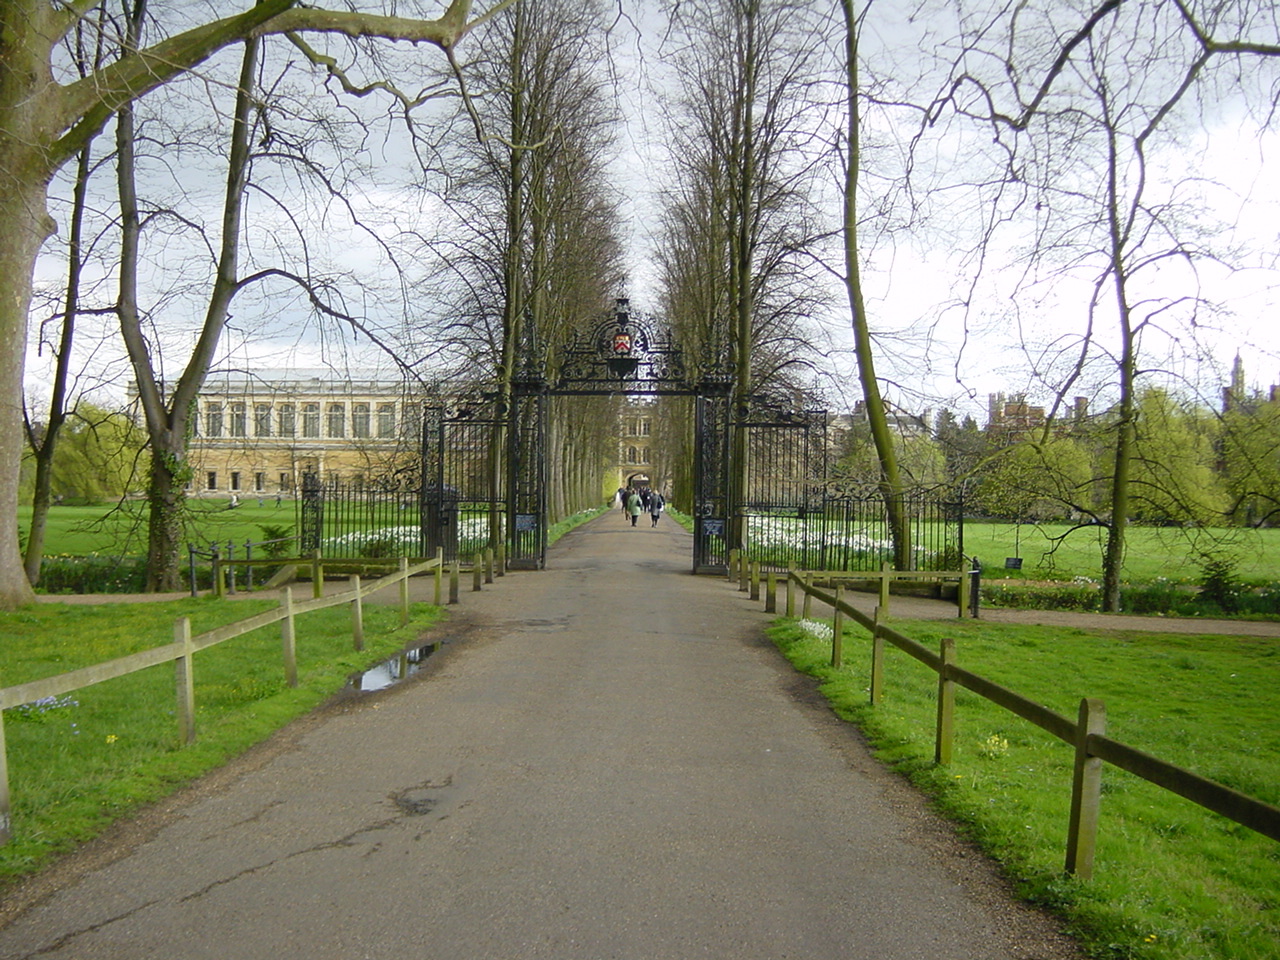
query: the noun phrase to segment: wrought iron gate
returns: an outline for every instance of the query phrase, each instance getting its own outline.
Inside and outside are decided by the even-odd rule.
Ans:
[[[728,481],[730,430],[730,403],[726,392],[711,393],[703,391],[695,399],[694,541],[693,572],[698,573],[727,573],[731,538]]]
[[[826,410],[796,408],[787,398],[753,397],[743,419],[734,425],[736,443],[743,456],[741,491],[735,499],[738,515],[735,527],[738,542],[748,558],[769,568],[785,569],[788,563],[796,561],[804,546],[820,529],[813,524],[824,516],[827,473]]]
[[[500,455],[501,422],[494,399],[482,397],[450,407],[430,406],[424,411],[421,478],[419,505],[421,527],[428,557],[440,547],[446,560],[473,558],[485,548],[502,542],[505,508],[501,473],[505,458]]]
[[[544,566],[547,543],[547,393],[540,389],[533,392],[519,391],[513,399],[509,418],[507,459],[509,474],[507,564],[510,569],[540,569]]]

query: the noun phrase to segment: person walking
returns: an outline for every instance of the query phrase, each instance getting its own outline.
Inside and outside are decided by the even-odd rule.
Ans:
[[[627,500],[626,507],[633,527],[637,525],[638,518],[642,511],[642,506],[639,494],[633,490],[629,495]]]
[[[628,490],[624,487],[620,487],[617,492],[616,497],[616,502],[619,506],[624,517],[628,515]]]
[[[651,526],[656,528],[665,503],[664,499],[660,493],[656,490],[651,493],[649,501],[649,513],[652,521]]]

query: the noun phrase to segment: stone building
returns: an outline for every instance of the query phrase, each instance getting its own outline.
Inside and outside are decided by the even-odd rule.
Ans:
[[[250,374],[213,376],[207,381],[198,402],[189,454],[193,472],[190,494],[209,497],[292,495],[299,487],[304,473],[315,473],[325,479],[359,480],[388,472],[417,452],[421,427],[421,400],[408,396],[401,381],[370,379],[340,379],[328,370],[322,373],[261,371]]]
[[[651,444],[653,436],[654,409],[652,404],[633,398],[626,398],[621,405],[618,420],[618,477],[617,486],[654,486],[656,481],[652,476],[653,459]]]

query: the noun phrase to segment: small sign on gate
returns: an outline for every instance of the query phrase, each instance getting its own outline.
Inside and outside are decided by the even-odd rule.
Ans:
[[[518,532],[531,532],[537,530],[537,514],[516,514],[515,519],[515,530]]]

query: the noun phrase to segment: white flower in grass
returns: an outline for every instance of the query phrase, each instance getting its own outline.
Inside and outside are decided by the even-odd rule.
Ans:
[[[800,629],[807,635],[818,640],[828,642],[833,638],[833,630],[831,626],[825,622],[808,619],[804,619],[798,622]]]

